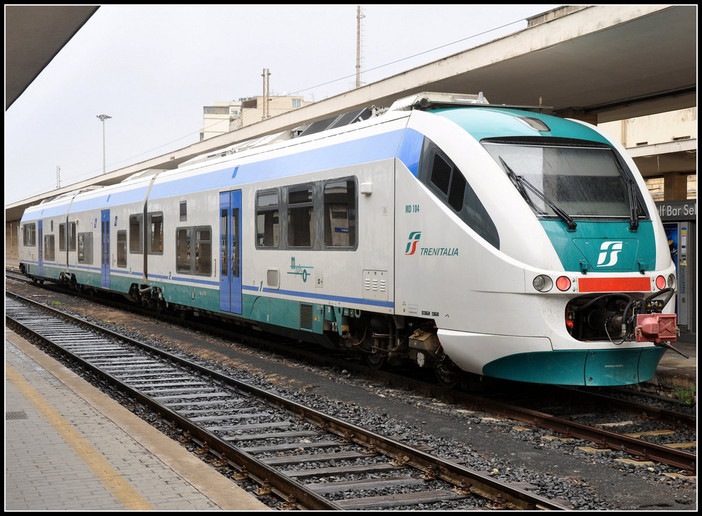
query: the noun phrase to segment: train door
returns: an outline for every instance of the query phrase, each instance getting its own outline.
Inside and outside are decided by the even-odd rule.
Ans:
[[[240,217],[241,207],[241,190],[220,192],[220,309],[224,311],[241,314],[242,308],[241,255],[241,221]]]
[[[110,240],[109,236],[110,231],[109,226],[110,214],[110,210],[101,210],[101,286],[105,288],[110,288]]]
[[[38,219],[37,224],[37,246],[38,254],[37,252],[38,264],[38,274],[43,276],[43,248],[44,244],[43,239],[43,221]]]

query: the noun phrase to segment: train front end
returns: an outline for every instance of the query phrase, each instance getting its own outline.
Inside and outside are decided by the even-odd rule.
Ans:
[[[416,177],[427,186],[428,194],[445,201],[422,213],[434,223],[415,217],[409,226],[400,221],[398,236],[415,234],[422,251],[403,258],[410,272],[431,271],[434,288],[421,294],[430,308],[419,312],[434,317],[441,349],[460,369],[482,375],[519,381],[569,385],[602,386],[640,383],[653,377],[660,358],[677,338],[677,323],[674,311],[675,270],[656,208],[631,158],[595,127],[576,121],[499,106],[462,108],[443,107],[420,114],[426,121],[425,142]],[[426,138],[432,141],[450,163],[449,168],[427,152]],[[435,256],[440,248],[454,249],[455,260]],[[436,228],[436,220],[444,220],[441,238]]]

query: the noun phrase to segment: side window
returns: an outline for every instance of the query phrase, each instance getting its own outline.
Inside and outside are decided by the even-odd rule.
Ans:
[[[148,254],[163,254],[163,212],[155,212],[147,214],[148,236]]]
[[[53,234],[49,235],[44,235],[44,259],[48,261],[55,261],[55,238]]]
[[[212,251],[211,228],[209,227],[182,227],[176,229],[176,272],[187,274],[205,275],[210,276],[212,272]]]
[[[127,230],[118,230],[117,233],[117,266],[123,268],[127,266]]]
[[[312,184],[299,186],[289,187],[287,192],[288,210],[287,218],[288,224],[288,245],[291,247],[314,247],[313,187]]]
[[[436,196],[440,200],[457,214],[462,221],[493,246],[499,249],[499,236],[494,223],[476,194],[461,171],[441,149],[429,139],[425,138],[420,160],[418,177]]]
[[[60,223],[59,226],[59,251],[65,251],[66,249],[66,224],[64,223]]]
[[[196,228],[195,231],[196,235],[195,250],[195,274],[211,276],[212,268],[212,251],[211,230],[210,226],[205,228]]]
[[[275,248],[279,248],[280,232],[280,218],[279,195],[278,190],[261,191],[257,194],[256,203],[256,247]]]
[[[69,235],[68,233],[69,241],[69,251],[76,251],[77,241],[76,221],[72,222],[69,222]]]
[[[89,232],[83,233],[78,233],[78,263],[92,264],[93,260],[92,241],[93,234]]]
[[[142,253],[143,231],[143,214],[134,214],[129,216],[129,253]]]
[[[23,245],[26,247],[34,247],[36,244],[36,223],[31,223],[29,224],[25,224],[23,228]]]
[[[191,273],[191,254],[190,250],[191,232],[191,228],[178,228],[176,231],[176,271],[182,273]]]
[[[357,226],[356,215],[357,207],[356,184],[354,178],[348,178],[330,181],[325,183],[323,192],[324,200],[324,246],[329,247],[337,247],[342,248],[355,247],[357,243]]]
[[[183,222],[187,220],[187,201],[180,201],[179,210],[179,219],[182,223]]]

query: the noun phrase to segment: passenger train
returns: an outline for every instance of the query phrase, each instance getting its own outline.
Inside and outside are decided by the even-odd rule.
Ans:
[[[29,278],[65,282],[81,289],[103,289],[161,309],[186,310],[360,354],[373,365],[407,363],[435,370],[442,381],[452,384],[463,373],[527,382],[588,386],[635,384],[653,378],[659,360],[678,334],[672,298],[676,287],[675,271],[659,215],[636,166],[623,148],[594,126],[516,106],[492,105],[481,95],[422,93],[395,102],[390,108],[340,116],[334,121],[238,144],[210,156],[198,157],[172,170],[151,170],[110,186],[67,194],[26,209],[20,224],[20,267]]]

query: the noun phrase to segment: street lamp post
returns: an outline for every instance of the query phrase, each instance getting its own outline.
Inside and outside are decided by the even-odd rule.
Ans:
[[[110,119],[111,117],[105,114],[101,114],[96,117],[102,121],[103,131],[103,174],[107,173],[106,172],[105,150],[105,121],[106,119]]]

